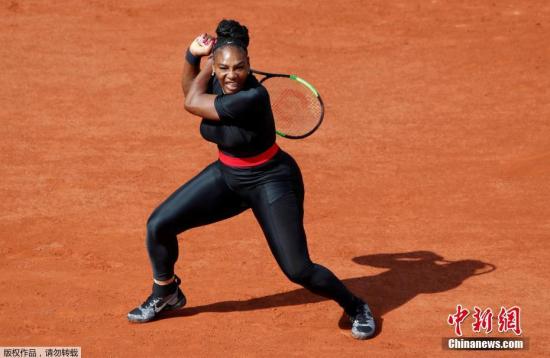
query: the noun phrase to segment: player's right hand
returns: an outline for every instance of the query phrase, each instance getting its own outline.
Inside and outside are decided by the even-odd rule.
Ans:
[[[189,47],[191,54],[195,56],[209,56],[212,51],[213,46],[216,42],[216,38],[206,33],[203,33],[194,40]]]

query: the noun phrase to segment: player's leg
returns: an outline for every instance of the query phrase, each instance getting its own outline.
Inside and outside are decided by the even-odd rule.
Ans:
[[[267,239],[270,248],[277,262],[286,276],[292,281],[303,286],[311,291],[324,297],[332,299],[339,303],[348,313],[354,311],[358,303],[354,296],[332,272],[323,266],[311,261],[308,251],[306,237],[302,223],[302,214],[297,193],[289,190],[270,203],[268,198],[276,191],[284,191],[288,183],[270,182],[257,189],[258,200],[252,206],[253,211]]]
[[[246,204],[232,192],[226,184],[220,171],[218,162],[207,167],[198,175],[178,189],[153,211],[147,223],[147,237],[146,242],[154,276],[153,292],[143,304],[131,311],[128,315],[128,319],[133,322],[146,322],[152,320],[162,310],[178,308],[184,305],[186,301],[185,297],[179,288],[180,281],[178,277],[174,275],[174,266],[178,256],[178,246],[177,235],[188,229],[226,219],[246,210]],[[163,280],[165,284],[160,284]]]
[[[293,160],[289,157],[284,165],[289,171],[286,181],[268,181],[255,189],[254,194],[250,196],[251,206],[256,217],[261,226],[273,254],[284,273],[290,280],[321,296],[334,300],[341,306],[352,320],[356,320],[358,314],[369,315],[364,317],[361,322],[354,322],[354,329],[353,333],[356,338],[366,338],[372,335],[375,329],[372,314],[363,301],[351,293],[339,279],[327,268],[311,261],[308,251],[305,231],[303,225],[303,199],[304,193],[301,175],[298,167]]]
[[[178,257],[178,246],[177,235],[191,228],[213,223],[236,215],[247,209],[246,205],[226,184],[222,173],[219,168],[219,163],[215,162],[207,167],[195,177],[178,189],[153,211],[147,222],[147,247],[153,270],[153,275],[156,280],[167,280],[174,276],[174,265]]]

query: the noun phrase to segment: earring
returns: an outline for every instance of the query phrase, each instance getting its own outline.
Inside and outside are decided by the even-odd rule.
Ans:
[[[214,70],[211,75],[212,76],[216,75],[215,74]]]

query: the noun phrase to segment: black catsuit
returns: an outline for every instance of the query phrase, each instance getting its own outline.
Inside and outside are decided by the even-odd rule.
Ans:
[[[154,278],[158,280],[168,280],[173,276],[175,263],[178,257],[178,243],[176,235],[189,229],[229,218],[251,208],[265,235],[272,253],[286,276],[292,281],[319,295],[335,300],[347,312],[351,313],[359,303],[357,299],[330,270],[313,262],[309,257],[303,223],[303,211],[304,189],[300,169],[292,157],[280,149],[275,156],[265,163],[253,167],[239,168],[225,165],[218,159],[168,197],[151,215],[147,223],[147,247],[153,270]],[[215,105],[220,121],[203,119],[200,128],[202,136],[207,140],[218,144],[219,150],[232,157],[253,157],[271,147],[275,141],[275,128],[267,91],[253,76],[249,75],[242,90],[234,94],[224,95],[220,85],[215,77],[211,78],[207,92],[216,94]]]

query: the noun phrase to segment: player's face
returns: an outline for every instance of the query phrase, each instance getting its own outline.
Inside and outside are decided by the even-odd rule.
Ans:
[[[225,94],[232,94],[240,91],[243,87],[250,70],[249,60],[245,52],[241,48],[232,46],[225,46],[215,52],[214,59],[213,69],[218,80]]]

